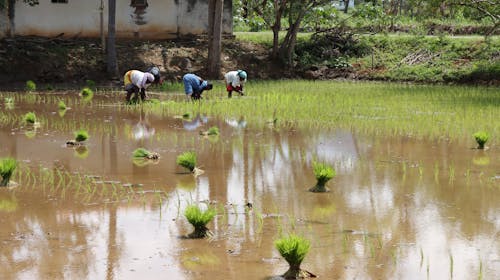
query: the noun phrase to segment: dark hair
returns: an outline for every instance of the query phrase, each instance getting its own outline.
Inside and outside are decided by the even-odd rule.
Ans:
[[[207,83],[206,89],[209,90],[211,90],[213,88],[213,84],[211,83]]]
[[[154,77],[154,83],[159,83],[161,79],[160,71],[158,67],[156,66],[151,66],[147,68],[146,72],[151,73]]]

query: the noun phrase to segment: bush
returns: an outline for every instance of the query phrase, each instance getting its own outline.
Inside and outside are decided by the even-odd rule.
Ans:
[[[370,49],[367,44],[360,40],[357,35],[348,31],[341,29],[332,29],[327,31],[313,34],[308,41],[306,40],[297,44],[296,55],[298,62],[302,67],[307,68],[312,65],[325,65],[331,68],[343,68],[350,67],[350,65],[347,61],[349,57],[357,57],[365,55],[369,53]]]

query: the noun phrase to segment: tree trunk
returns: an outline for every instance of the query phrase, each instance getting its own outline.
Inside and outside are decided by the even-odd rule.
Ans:
[[[101,0],[100,3],[99,11],[100,19],[100,29],[101,45],[102,51],[104,54],[106,47],[106,40],[104,30],[104,0]]]
[[[278,58],[279,56],[279,32],[281,29],[281,19],[287,3],[287,0],[274,0],[273,5],[275,13],[275,19],[274,23],[272,27],[273,35],[273,42],[272,57],[274,58]]]
[[[110,78],[118,78],[118,71],[117,58],[115,40],[115,31],[116,9],[116,0],[108,0],[108,29],[107,52],[107,72]]]
[[[296,44],[296,39],[300,24],[307,11],[313,6],[308,4],[307,7],[301,10],[298,15],[294,22],[293,21],[290,14],[289,21],[294,23],[291,23],[287,33],[281,45],[280,50],[280,58],[286,63],[288,67],[292,67],[294,49]]]
[[[209,0],[209,22],[208,39],[209,37],[208,45],[209,43],[208,52],[208,78],[213,79],[218,79],[220,75],[221,69],[221,50],[222,28],[223,1],[224,0]]]
[[[345,5],[344,9],[344,13],[346,13],[347,15],[349,6],[350,1],[348,0],[344,0],[344,5]]]
[[[9,24],[7,32],[8,37],[10,37],[14,36],[15,30],[14,17],[15,19],[15,4],[16,0],[8,0],[8,16]]]

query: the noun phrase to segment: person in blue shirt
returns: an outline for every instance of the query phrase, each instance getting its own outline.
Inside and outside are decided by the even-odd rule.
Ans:
[[[185,92],[186,96],[188,100],[197,100],[202,98],[201,95],[204,90],[211,90],[213,87],[213,85],[207,81],[196,75],[191,73],[190,73],[183,75],[183,80]]]

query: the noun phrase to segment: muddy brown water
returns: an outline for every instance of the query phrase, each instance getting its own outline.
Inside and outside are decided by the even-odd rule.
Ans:
[[[9,110],[2,101],[0,107],[9,114],[19,116],[33,110],[43,121],[33,134],[26,133],[27,128],[18,122],[0,122],[0,157],[13,156],[25,167],[17,187],[0,188],[0,279],[275,279],[289,267],[273,246],[281,232],[297,232],[311,241],[311,248],[301,267],[317,275],[321,279],[500,279],[500,147],[493,145],[486,151],[472,149],[469,139],[450,141],[366,135],[344,130],[279,129],[255,125],[236,118],[218,118],[201,114],[190,121],[129,110],[117,110],[120,98],[106,96],[95,106],[75,106],[61,117],[53,107],[19,101]],[[218,208],[219,215],[208,225],[213,235],[206,239],[185,239],[192,229],[183,216],[183,207],[192,202],[202,202]],[[41,170],[58,170],[91,178],[96,182],[96,195],[82,195],[74,188],[38,186],[45,180],[37,177]],[[327,183],[330,192],[319,194],[306,191],[316,183],[311,168],[314,158],[335,166],[337,176]],[[188,149],[197,152],[199,166],[206,172],[195,178],[176,165],[176,157]],[[71,122],[87,128],[90,135],[83,152],[64,146],[65,141],[74,137]],[[160,161],[142,165],[134,164],[130,156],[138,146],[160,153]],[[221,134],[217,140],[204,137],[198,132],[215,125],[219,127]],[[136,196],[112,196],[113,188],[117,193],[124,189]],[[63,184],[75,184],[66,178]]]

